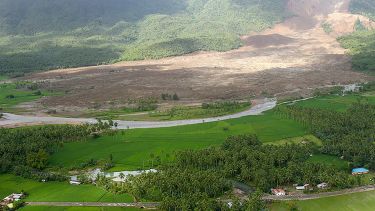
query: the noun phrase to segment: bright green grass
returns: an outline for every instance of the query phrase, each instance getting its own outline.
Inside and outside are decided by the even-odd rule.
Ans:
[[[299,144],[305,141],[308,141],[313,143],[317,145],[318,146],[322,146],[322,141],[313,135],[304,135],[306,136],[296,137],[288,138],[272,142],[267,142],[266,144],[280,145],[289,144]]]
[[[348,171],[349,167],[348,162],[339,158],[334,156],[321,154],[316,154],[318,155],[313,155],[313,156],[309,158],[308,162],[317,163],[319,163],[333,165],[338,168],[344,170]]]
[[[185,149],[198,149],[221,144],[228,136],[250,133],[255,133],[264,142],[271,142],[292,137],[298,137],[306,134],[306,129],[302,126],[293,120],[283,119],[272,112],[267,112],[265,115],[245,117],[226,121],[193,125],[181,126],[171,128],[139,129],[124,131],[125,134],[118,133],[117,135],[103,137],[93,140],[65,144],[63,148],[52,156],[49,163],[54,166],[60,166],[71,167],[79,164],[92,158],[97,159],[107,159],[112,153],[116,168],[111,170],[134,169],[148,167],[147,165],[151,154],[161,157],[162,162],[167,160],[167,154],[172,155],[174,151]]]
[[[375,95],[368,95],[366,94],[362,96],[363,95],[356,95],[352,94],[354,95],[338,96],[329,96],[319,97],[312,99],[304,101],[301,101],[295,104],[297,105],[310,108],[314,108],[327,109],[339,111],[343,112],[347,110],[353,103],[358,102],[358,99],[362,99],[369,102],[371,104],[375,104]]]
[[[39,99],[40,98],[46,96],[56,95],[58,93],[54,93],[42,91],[42,95],[37,95],[33,94],[38,90],[31,91],[33,90],[19,89],[17,89],[15,84],[11,83],[6,83],[8,84],[0,84],[0,107],[4,109],[5,110],[9,109],[8,110],[17,105],[21,103],[27,102]],[[15,97],[11,99],[6,98],[10,95],[14,95]]]
[[[136,208],[118,207],[62,207],[42,206],[27,206],[20,209],[22,211],[140,211],[145,209]]]
[[[318,210],[325,211],[373,211],[375,208],[375,191],[371,191],[369,192],[357,193],[339,196],[322,198],[320,199],[309,200],[301,201],[297,201],[296,203],[299,209],[303,211],[314,211]],[[289,210],[288,207],[287,202],[280,202],[272,204],[271,209],[273,211],[285,211]]]
[[[216,108],[207,108],[205,109],[200,106],[187,106],[177,105],[170,109],[163,111],[137,111],[135,112],[131,109],[116,109],[105,111],[94,111],[94,110],[80,116],[78,117],[92,117],[104,119],[112,119],[130,121],[170,121],[175,120],[194,119],[223,116],[229,114],[238,113],[246,110],[251,107],[250,103],[239,103],[238,105],[226,106],[228,107],[223,106]]]
[[[22,190],[26,191],[30,195],[24,200],[27,201],[58,202],[95,202],[99,201],[104,202],[132,202],[132,198],[128,194],[117,195],[115,196],[103,190],[92,185],[82,185],[76,186],[68,184],[68,182],[49,182],[43,183],[7,174],[2,174],[0,177],[0,198],[3,198],[8,195],[15,192],[21,192]]]

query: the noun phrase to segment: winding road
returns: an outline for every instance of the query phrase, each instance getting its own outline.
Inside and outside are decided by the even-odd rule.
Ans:
[[[277,105],[277,101],[274,99],[264,99],[263,102],[256,105],[252,107],[248,110],[234,114],[217,117],[197,119],[186,120],[166,121],[131,121],[113,120],[118,123],[117,129],[125,129],[148,128],[157,128],[178,126],[204,123],[221,121],[225,120],[234,119],[246,116],[259,115],[263,112],[273,109]],[[37,116],[31,116],[17,115],[8,113],[4,113],[3,117],[0,121],[0,127],[32,125],[57,124],[75,124],[92,123],[96,123],[98,120],[91,118],[73,118],[53,117],[49,116],[45,117]]]

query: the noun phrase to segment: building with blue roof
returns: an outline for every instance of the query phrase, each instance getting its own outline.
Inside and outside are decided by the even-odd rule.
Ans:
[[[369,173],[369,170],[365,168],[355,168],[353,169],[352,170],[352,175],[360,175]]]

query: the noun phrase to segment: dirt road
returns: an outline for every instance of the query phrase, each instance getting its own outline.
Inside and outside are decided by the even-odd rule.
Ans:
[[[337,36],[353,31],[354,22],[362,16],[349,14],[347,7],[349,0],[290,0],[287,8],[296,15],[270,29],[260,33],[255,33],[241,37],[245,45],[238,49],[226,52],[198,52],[193,54],[156,60],[134,61],[101,66],[59,70],[31,75],[25,79],[45,82],[46,88],[66,93],[65,95],[47,98],[42,101],[43,106],[51,107],[59,112],[68,112],[78,107],[91,108],[125,103],[129,99],[135,99],[151,97],[160,98],[162,93],[177,93],[180,98],[185,101],[200,101],[230,99],[246,99],[251,96],[275,96],[282,97],[286,92],[288,96],[308,96],[315,88],[327,85],[348,84],[368,81],[370,77],[361,73],[352,71],[350,58],[336,40]],[[330,34],[325,33],[321,26],[324,22],[329,22],[335,30]]]
[[[169,127],[195,124],[213,122],[225,120],[238,118],[246,116],[255,115],[260,115],[262,112],[273,109],[276,105],[277,101],[273,99],[265,99],[263,103],[258,104],[254,106],[248,110],[238,113],[219,117],[198,119],[185,120],[169,121],[153,121],[155,122],[147,121],[125,121],[115,120],[118,124],[118,129],[124,129],[147,128],[154,128]],[[52,117],[30,116],[25,116],[12,114],[8,113],[4,113],[4,117],[0,121],[0,127],[9,127],[31,125],[54,124],[71,124],[94,123],[98,121],[96,119],[82,118],[72,118]]]

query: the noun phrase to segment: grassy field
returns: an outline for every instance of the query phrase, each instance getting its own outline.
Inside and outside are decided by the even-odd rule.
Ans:
[[[70,167],[79,165],[79,164],[92,158],[97,160],[106,159],[112,154],[116,166],[113,170],[134,169],[152,167],[148,165],[151,157],[160,156],[162,162],[168,160],[174,151],[184,149],[198,149],[221,144],[228,136],[249,133],[256,133],[263,142],[271,142],[292,137],[297,137],[306,135],[306,129],[299,124],[291,120],[283,119],[272,112],[272,111],[260,116],[250,116],[232,120],[194,125],[182,126],[170,128],[144,129],[138,129],[120,132],[114,136],[107,136],[82,142],[65,144],[63,148],[53,155],[50,160],[51,166],[59,166]]]
[[[320,146],[322,145],[322,141],[313,135],[304,135],[304,136],[288,138],[279,140],[277,141],[272,142],[268,142],[265,144],[281,145],[289,143],[289,144],[292,143],[297,144],[301,143],[305,141],[308,141],[314,143],[318,146]]]
[[[346,161],[342,160],[339,158],[334,156],[321,154],[316,154],[309,158],[308,162],[317,163],[327,164],[332,165],[340,169],[348,171],[349,169],[349,163]]]
[[[369,192],[357,193],[339,196],[311,200],[299,201],[295,202],[299,210],[306,211],[313,211],[317,210],[332,211],[370,211],[374,210],[375,204],[375,191],[371,191]],[[273,211],[286,211],[290,210],[289,205],[288,207],[288,202],[281,202],[272,204],[271,209]]]
[[[312,99],[298,102],[296,105],[312,108],[329,109],[330,109],[343,112],[347,110],[353,103],[358,102],[359,99],[365,100],[371,104],[375,104],[375,95],[371,94],[366,94],[362,95],[352,94],[353,95],[339,96],[325,96],[319,97]]]
[[[39,94],[36,94],[37,90],[22,89],[18,89],[15,83],[7,83],[5,84],[0,84],[0,108],[1,108],[6,111],[10,111],[10,109],[15,110],[11,108],[21,103],[28,102],[42,98],[42,97],[54,95],[59,94],[57,93],[53,93],[45,91],[43,91]],[[9,97],[12,96],[14,97]]]
[[[128,208],[122,207],[124,208],[118,207],[60,207],[42,206],[27,206],[20,209],[22,211],[140,211],[145,209],[135,208]]]
[[[241,112],[246,110],[251,107],[251,103],[240,103],[227,106],[222,106],[220,105],[214,108],[204,108],[201,106],[188,106],[178,105],[171,108],[160,111],[145,111],[135,112],[129,109],[122,109],[112,110],[101,112],[92,112],[85,114],[79,117],[92,117],[106,119],[112,119],[130,121],[167,121],[188,119],[192,119],[212,117],[222,116],[235,113]]]
[[[92,185],[86,185],[74,186],[67,183],[69,182],[51,182],[43,183],[7,174],[2,174],[0,177],[0,182],[1,186],[0,191],[0,198],[3,198],[8,195],[15,192],[21,192],[22,190],[26,191],[29,195],[24,201],[62,202],[128,202],[132,202],[132,198],[128,194],[118,195],[114,195]]]

